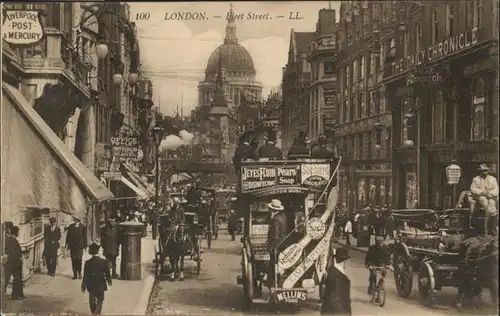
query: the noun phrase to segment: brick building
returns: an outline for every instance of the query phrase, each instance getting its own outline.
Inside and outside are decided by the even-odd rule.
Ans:
[[[393,1],[363,2],[346,1],[341,4],[338,30],[339,34],[337,61],[337,72],[339,87],[339,105],[337,113],[338,123],[337,133],[339,138],[339,147],[345,160],[340,171],[341,200],[351,209],[359,208],[365,205],[382,205],[391,203],[391,115],[384,95],[383,74],[384,56],[389,49],[394,30],[395,15],[393,9]]]
[[[392,176],[393,190],[392,203],[394,208],[405,208],[412,207],[444,209],[454,207],[460,191],[469,186],[479,164],[487,163],[498,176],[498,1],[457,1],[408,3],[407,7],[403,2],[397,3],[397,31],[394,35],[395,44],[388,57],[384,80],[388,102],[392,108],[393,134],[393,149]],[[447,185],[445,169],[454,159],[462,169],[462,176],[459,185]]]

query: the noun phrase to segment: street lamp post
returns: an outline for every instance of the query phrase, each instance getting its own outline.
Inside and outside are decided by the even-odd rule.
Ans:
[[[110,8],[108,3],[100,3],[96,4],[82,6],[83,12],[78,24],[75,28],[77,31],[76,45],[73,49],[77,52],[85,55],[86,63],[92,65],[92,59],[89,54],[79,50],[82,30],[89,30],[91,25],[96,23],[98,24],[97,43],[95,47],[95,54],[99,60],[104,60],[108,57],[110,50],[110,44],[117,45],[123,45],[120,41],[115,41],[110,39],[106,39],[106,33],[113,34],[112,30],[109,29],[104,22],[105,18],[110,16],[119,21],[114,26],[121,29],[126,36],[126,42],[129,42],[123,48],[131,52],[130,69],[128,78],[128,82],[131,86],[136,85],[139,79],[139,61],[136,53],[138,47],[133,24],[124,17]],[[114,55],[110,57],[113,67],[113,73],[112,80],[115,85],[120,85],[123,81],[124,66],[120,57],[119,52],[113,51]],[[91,23],[87,23],[91,18],[95,18],[97,22]]]
[[[155,198],[155,208],[152,215],[152,238],[156,240],[157,232],[157,217],[159,213],[159,157],[160,157],[159,153],[159,149],[163,136],[164,129],[160,126],[154,126],[153,130],[155,142]]]

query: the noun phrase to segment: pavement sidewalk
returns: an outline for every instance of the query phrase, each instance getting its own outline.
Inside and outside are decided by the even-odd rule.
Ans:
[[[20,301],[6,300],[4,315],[24,313],[63,313],[90,314],[88,303],[88,293],[83,294],[80,289],[81,280],[72,280],[72,272],[70,258],[59,257],[56,277],[47,276],[45,271],[32,277],[30,281],[25,284],[24,292],[27,299]],[[112,285],[105,294],[105,299],[102,314],[115,315],[146,315],[147,307],[154,283],[154,268],[153,264],[155,240],[150,237],[142,238],[141,253],[141,265],[142,271],[141,280],[136,281],[114,280]],[[89,258],[89,254],[84,254],[84,261]],[[119,266],[120,257],[116,262]]]

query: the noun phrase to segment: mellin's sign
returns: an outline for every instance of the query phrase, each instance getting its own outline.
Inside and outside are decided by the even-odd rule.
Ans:
[[[41,41],[43,37],[44,33],[38,10],[3,10],[3,15],[2,38],[5,42],[16,45],[32,45]]]

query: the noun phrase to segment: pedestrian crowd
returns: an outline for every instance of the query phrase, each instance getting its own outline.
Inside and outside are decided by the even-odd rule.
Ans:
[[[356,239],[357,245],[369,243],[371,236],[379,236],[386,240],[391,240],[396,238],[396,222],[392,214],[390,207],[384,206],[366,206],[359,210],[353,210],[349,212],[345,204],[343,204],[337,207],[336,217],[335,238],[344,238],[347,245],[351,245],[352,238]]]

